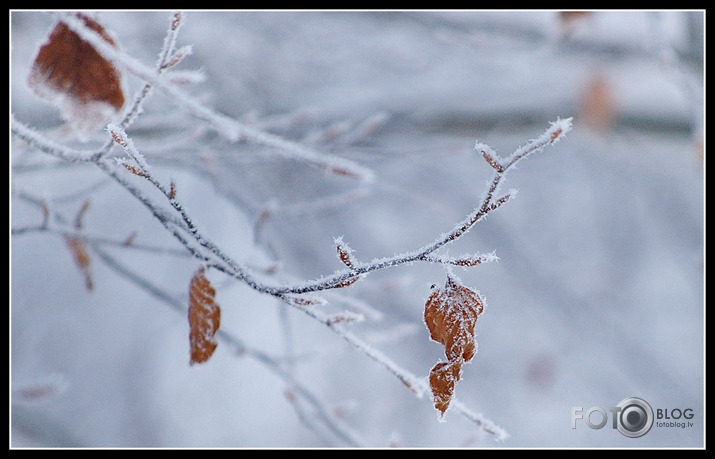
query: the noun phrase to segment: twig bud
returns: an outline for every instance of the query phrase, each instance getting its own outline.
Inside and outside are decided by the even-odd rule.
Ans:
[[[339,260],[349,268],[354,268],[356,261],[353,254],[353,250],[342,240],[342,237],[333,239],[336,245],[337,253]]]
[[[487,145],[479,142],[475,143],[475,150],[479,151],[490,166],[500,173],[504,172],[504,168],[500,162],[498,155]]]

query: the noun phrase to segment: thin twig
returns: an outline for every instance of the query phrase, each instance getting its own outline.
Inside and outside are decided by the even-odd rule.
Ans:
[[[320,421],[335,435],[348,445],[353,447],[365,445],[363,440],[359,439],[352,431],[339,420],[330,414],[329,411],[313,392],[299,381],[273,357],[266,353],[250,346],[234,334],[222,328],[217,331],[216,337],[238,351],[236,355],[246,356],[254,359],[287,383],[293,392],[297,394],[311,406]],[[186,304],[167,292],[126,267],[108,253],[92,243],[91,248],[107,266],[124,278],[130,281],[180,314],[186,314]]]
[[[346,159],[323,154],[299,144],[249,126],[215,111],[207,107],[155,71],[123,52],[110,45],[97,33],[72,14],[61,14],[59,19],[84,40],[88,42],[105,58],[124,68],[150,85],[159,88],[169,96],[173,102],[190,114],[206,122],[219,133],[231,141],[236,141],[242,138],[257,144],[275,148],[277,152],[289,158],[315,165],[335,174],[357,178],[366,182],[374,181],[374,173],[366,168]]]
[[[172,19],[156,68],[152,69],[106,43],[104,39],[73,15],[61,14],[61,20],[84,40],[88,42],[103,56],[142,79],[144,84],[120,122],[107,126],[111,139],[102,147],[94,151],[75,150],[57,144],[12,118],[12,134],[35,148],[63,161],[94,164],[142,203],[190,254],[203,263],[241,281],[255,290],[278,298],[323,324],[360,351],[386,368],[420,398],[428,389],[424,381],[405,370],[386,356],[344,329],[343,323],[358,320],[362,317],[350,312],[333,315],[325,314],[310,306],[320,301],[303,295],[307,293],[345,287],[361,279],[370,272],[414,262],[437,263],[447,265],[472,266],[497,259],[493,254],[475,254],[453,258],[434,255],[438,250],[464,236],[476,223],[514,197],[515,190],[499,196],[499,188],[508,171],[519,161],[561,139],[571,128],[571,119],[557,119],[543,134],[517,149],[506,158],[500,158],[488,145],[476,143],[475,148],[495,171],[479,204],[463,219],[428,245],[412,251],[361,263],[342,240],[337,240],[339,256],[347,268],[312,281],[287,285],[271,285],[258,279],[249,268],[225,254],[222,249],[202,234],[177,196],[175,184],[165,185],[154,177],[146,160],[125,130],[140,115],[142,106],[154,87],[159,88],[189,114],[205,121],[216,131],[234,141],[243,138],[262,145],[276,148],[291,158],[318,165],[334,173],[358,177],[366,181],[374,179],[373,172],[350,161],[326,155],[239,122],[216,112],[191,97],[163,76],[164,71],[177,63],[190,49],[175,50],[176,36],[182,17],[178,12]],[[115,143],[121,146],[133,163],[119,161],[130,172],[145,179],[165,197],[174,214],[161,207],[132,184],[129,176],[105,157]],[[106,263],[157,297],[176,306],[171,298],[144,279],[117,264],[98,244],[109,242],[83,236]],[[452,407],[497,439],[507,436],[503,430],[488,420],[455,402]],[[254,356],[270,366],[296,389],[302,391],[291,374],[263,353],[256,351]],[[356,444],[355,439],[326,416],[321,406],[313,404],[316,410],[332,430],[350,444]],[[13,230],[14,235],[35,231],[51,231],[74,238],[76,232],[48,228],[47,219],[42,224]],[[223,330],[218,330],[225,340],[241,348],[241,342]],[[310,401],[312,394],[301,394]]]

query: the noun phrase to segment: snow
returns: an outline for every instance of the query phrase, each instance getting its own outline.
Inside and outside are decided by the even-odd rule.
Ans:
[[[63,229],[90,196],[81,231],[91,240],[123,241],[133,233],[135,247],[100,244],[107,255],[158,289],[143,288],[91,251],[94,290],[89,293],[59,233],[39,230],[11,235],[11,382],[14,389],[40,387],[60,374],[61,389],[31,403],[12,398],[12,447],[237,447],[302,448],[360,446],[524,448],[528,447],[704,447],[704,202],[703,101],[702,12],[602,11],[562,35],[556,11],[329,12],[321,11],[187,12],[175,41],[176,50],[192,49],[182,62],[151,81],[157,87],[126,134],[160,183],[176,182],[176,198],[206,238],[268,285],[308,285],[346,269],[336,258],[336,244],[346,240],[356,260],[388,260],[429,246],[474,210],[496,171],[472,148],[488,147],[504,166],[511,153],[548,130],[551,121],[573,117],[569,135],[508,171],[503,182],[520,192],[456,241],[432,254],[443,259],[498,253],[500,261],[457,270],[464,284],[489,298],[489,310],[474,327],[480,350],[463,372],[444,423],[438,421],[427,390],[428,370],[445,355],[430,339],[421,317],[432,284],[443,285],[446,273],[441,263],[391,264],[345,288],[317,293],[313,316],[212,269],[207,271],[221,308],[221,329],[235,340],[221,340],[209,363],[188,366],[187,292],[191,276],[199,266],[136,199],[90,164],[91,152],[110,140],[102,127],[80,144],[68,134],[58,110],[35,96],[26,84],[33,56],[57,18],[42,12],[12,11],[11,16],[12,228],[40,228],[42,220],[41,199],[50,207],[50,230]],[[171,17],[170,12],[106,11],[97,15],[114,33],[120,50],[107,49],[127,71],[128,100],[155,67]],[[571,427],[572,406],[611,408],[628,396],[642,397],[655,408],[693,408],[692,428],[657,427],[635,440],[609,428]],[[606,75],[616,104],[615,123],[608,131],[593,130],[579,119],[579,96],[595,70]],[[169,205],[145,179],[118,169],[146,198]],[[54,143],[55,158],[32,151],[35,129]],[[171,73],[200,74],[204,82],[179,85]],[[334,318],[365,320],[325,324]],[[499,442],[483,426],[499,431]],[[126,157],[119,145],[110,154]],[[355,174],[329,173],[347,168]]]

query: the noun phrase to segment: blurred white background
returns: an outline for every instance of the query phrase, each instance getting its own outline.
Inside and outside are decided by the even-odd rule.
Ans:
[[[452,410],[441,423],[428,397],[418,399],[387,370],[305,315],[216,272],[209,272],[222,308],[222,328],[289,367],[295,376],[368,447],[704,447],[704,274],[703,12],[598,11],[572,19],[553,11],[235,12],[188,12],[177,45],[193,44],[193,53],[179,68],[203,70],[206,82],[186,89],[218,111],[329,154],[345,157],[373,170],[377,180],[369,184],[327,174],[256,145],[227,142],[179,113],[175,104],[159,91],[148,101],[144,117],[127,132],[158,174],[176,180],[179,196],[201,230],[239,261],[262,267],[280,262],[279,279],[313,279],[340,269],[332,239],[341,235],[363,261],[420,248],[454,225],[477,205],[492,171],[472,147],[477,139],[504,155],[544,131],[555,118],[574,116],[574,127],[564,140],[523,162],[508,175],[504,189],[517,188],[520,194],[447,249],[449,255],[495,251],[500,261],[454,272],[489,304],[477,324],[479,351],[456,387],[456,398],[506,430],[510,438],[498,443]],[[289,383],[249,354],[239,354],[222,342],[208,364],[189,366],[187,318],[91,253],[94,289],[89,293],[61,235],[37,232],[11,236],[11,447],[344,447],[343,439],[301,417],[286,392]],[[11,227],[20,228],[40,223],[41,210],[22,196],[39,197],[70,220],[89,197],[83,232],[120,241],[135,233],[135,243],[178,250],[172,237],[126,192],[92,166],[62,165],[12,142]],[[431,284],[444,284],[444,269],[439,265],[416,264],[379,271],[341,292],[379,311],[382,317],[350,326],[350,330],[417,376],[425,378],[444,352],[423,327],[422,312]],[[11,15],[11,111],[17,119],[60,143],[76,145],[63,128],[58,111],[32,94],[25,84],[33,57],[55,21],[46,13],[14,11]],[[627,438],[608,424],[598,431],[571,421],[572,406],[609,408],[628,397],[642,397],[655,409],[693,409],[690,428],[654,427],[641,438]],[[197,262],[185,257],[100,244],[104,252],[183,303]],[[102,12],[99,17],[129,55],[154,66],[171,13],[163,12]],[[57,392],[33,397],[19,389],[47,386]],[[252,224],[267,207],[275,210],[255,234]],[[80,148],[101,146],[107,135],[100,132]],[[365,121],[376,128],[363,136],[360,126]],[[127,78],[130,95],[140,82]]]

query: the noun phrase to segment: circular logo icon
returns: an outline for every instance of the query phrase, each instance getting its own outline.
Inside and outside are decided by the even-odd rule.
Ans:
[[[645,435],[652,427],[654,420],[654,416],[652,408],[645,400],[635,397],[623,399],[617,406],[620,410],[617,415],[617,429],[624,435],[631,438],[636,438]]]

